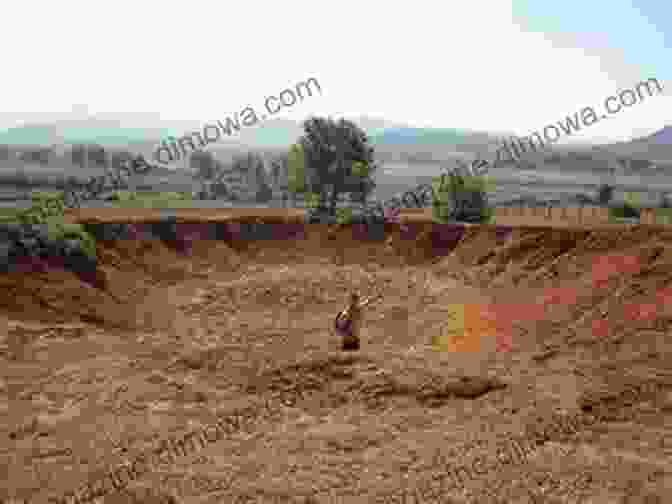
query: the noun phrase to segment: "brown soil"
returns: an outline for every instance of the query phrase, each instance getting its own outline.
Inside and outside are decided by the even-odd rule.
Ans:
[[[425,224],[413,241],[390,227],[386,242],[355,241],[350,230],[307,226],[305,239],[244,244],[201,241],[186,258],[156,241],[99,243],[100,270],[109,284],[105,293],[87,286],[69,272],[0,275],[0,497],[43,502],[98,480],[119,463],[147,453],[163,439],[175,439],[212,423],[235,408],[247,407],[252,416],[248,430],[197,447],[128,480],[106,495],[104,503],[169,502],[191,503],[268,502],[634,502],[671,502],[672,484],[672,309],[664,297],[672,285],[672,230],[649,227],[598,229],[515,228],[507,240],[498,239],[492,227],[472,226],[448,257],[434,257],[430,241],[431,225]],[[343,353],[329,326],[353,287],[365,295],[381,292],[384,300],[366,309],[361,351]],[[449,307],[460,304],[476,308],[495,322],[481,331],[465,330],[467,342],[438,350],[429,344],[447,320]],[[638,257],[638,263],[594,285],[590,280],[611,253]],[[499,463],[501,449],[516,445],[521,455]],[[636,307],[652,307],[644,317]]]

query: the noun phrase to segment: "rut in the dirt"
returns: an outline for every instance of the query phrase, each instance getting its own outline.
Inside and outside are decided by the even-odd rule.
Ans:
[[[459,375],[450,376],[408,365],[402,373],[386,368],[384,360],[363,356],[352,356],[337,354],[316,359],[302,360],[266,371],[246,387],[246,393],[261,396],[268,394],[293,402],[312,393],[323,393],[331,403],[340,404],[348,402],[359,402],[370,405],[388,399],[408,397],[425,406],[438,407],[453,399],[475,399],[495,390],[505,389],[507,385],[498,377],[469,376]]]

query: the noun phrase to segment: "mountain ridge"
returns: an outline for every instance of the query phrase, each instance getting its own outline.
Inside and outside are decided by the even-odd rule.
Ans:
[[[199,131],[204,124],[193,121],[160,121],[155,118],[144,121],[144,125],[123,126],[129,122],[108,114],[107,118],[91,117],[25,124],[0,131],[0,145],[50,147],[94,143],[111,148],[130,148],[149,156],[163,139],[170,137],[178,138],[190,131]],[[368,134],[372,145],[384,161],[437,162],[479,156],[490,159],[501,144],[502,133],[452,128],[431,128],[412,126],[378,118],[361,116],[348,119],[359,125]],[[672,163],[672,126],[668,125],[647,136],[610,144],[577,146],[558,145],[521,156],[521,163],[544,162],[550,155],[570,155],[573,151],[593,154],[599,158],[604,156],[646,159]],[[218,151],[270,149],[285,149],[303,134],[300,121],[274,117],[250,128],[242,126],[238,134],[209,145],[208,150]]]

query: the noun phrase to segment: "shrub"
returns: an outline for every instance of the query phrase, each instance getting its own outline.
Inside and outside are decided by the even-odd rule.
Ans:
[[[610,217],[618,219],[621,218],[639,218],[640,216],[639,211],[636,207],[626,202],[610,208],[609,213]]]
[[[48,223],[49,238],[56,241],[69,240],[77,240],[85,254],[91,259],[96,259],[96,242],[92,235],[85,231],[82,225],[78,224],[66,223],[58,219],[51,219]]]
[[[494,214],[494,210],[488,203],[487,194],[490,184],[484,176],[473,176],[451,173],[447,175],[445,174],[432,180],[433,217],[437,222],[444,223],[452,221],[461,221],[485,223],[490,222]]]
[[[62,193],[41,193],[33,196],[33,203],[29,209],[19,213],[17,219],[21,224],[34,225],[47,224],[48,230],[49,238],[55,241],[66,240],[66,239],[77,240],[80,244],[82,249],[89,258],[96,259],[96,246],[94,237],[86,232],[82,226],[77,224],[69,224],[64,222],[64,215],[65,211],[64,198]]]

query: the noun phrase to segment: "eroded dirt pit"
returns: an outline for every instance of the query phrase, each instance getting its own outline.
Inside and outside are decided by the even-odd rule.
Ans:
[[[663,228],[583,229],[517,228],[506,234],[491,227],[472,227],[456,239],[444,239],[438,252],[431,225],[414,223],[412,231],[387,228],[383,241],[362,241],[350,229],[328,230],[318,225],[306,226],[302,235],[289,239],[247,243],[198,240],[185,255],[156,240],[98,243],[99,268],[108,279],[105,292],[86,285],[70,272],[12,273],[0,276],[0,481],[0,499],[46,503],[79,493],[78,502],[92,502],[97,491],[105,503],[155,502],[204,503],[265,502],[472,502],[476,503],[559,502],[672,502],[672,357],[671,352],[672,232]],[[360,352],[342,352],[329,326],[353,287],[365,295],[383,293],[383,300],[367,309]],[[464,332],[439,349],[431,344],[456,305],[470,306]],[[198,432],[243,408],[248,419],[217,438],[176,442],[190,432]],[[122,463],[148,459],[162,446],[163,451],[145,469],[107,475]]]

